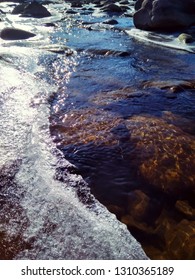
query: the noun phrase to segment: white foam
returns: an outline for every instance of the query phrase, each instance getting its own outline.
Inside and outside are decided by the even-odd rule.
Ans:
[[[159,45],[163,47],[166,47],[174,49],[183,50],[188,52],[195,53],[195,43],[186,44],[179,41],[178,37],[178,33],[177,36],[165,34],[154,32],[144,31],[139,29],[133,28],[131,30],[127,30],[125,31],[128,35],[146,43],[151,44]]]

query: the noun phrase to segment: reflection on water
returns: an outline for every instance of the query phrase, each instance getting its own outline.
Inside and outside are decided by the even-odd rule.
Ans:
[[[154,46],[149,46],[134,42],[123,34],[121,38],[123,47],[122,51],[127,51],[128,55],[124,56],[111,52],[107,55],[99,50],[106,49],[110,32],[104,40],[96,46],[80,54],[77,66],[66,87],[66,103],[59,110],[57,116],[53,111],[50,119],[51,125],[50,130],[56,144],[63,152],[66,158],[77,167],[79,172],[89,184],[93,194],[112,212],[124,223],[142,244],[147,253],[151,258],[164,259],[194,259],[194,247],[188,244],[188,236],[193,239],[194,212],[195,162],[194,151],[195,147],[194,104],[194,92],[195,86],[193,78],[195,72],[193,55],[179,51],[175,51]],[[118,38],[112,37],[111,50],[115,44],[115,50],[121,50],[117,43]],[[57,97],[53,97],[53,105],[57,102]],[[84,45],[84,36],[80,42]],[[182,206],[185,201],[186,210]],[[186,245],[181,248],[181,243]]]

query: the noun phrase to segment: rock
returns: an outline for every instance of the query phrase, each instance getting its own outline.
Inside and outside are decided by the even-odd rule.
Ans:
[[[143,0],[137,0],[134,7],[136,12],[138,10],[141,9]]]
[[[68,14],[77,14],[78,12],[71,9],[69,9],[65,12]]]
[[[188,201],[186,201],[178,200],[175,205],[176,209],[183,214],[188,218],[195,219],[195,209],[191,207]]]
[[[21,14],[21,16],[26,17],[31,17],[40,18],[47,17],[51,16],[51,14],[44,6],[39,3],[35,1],[28,4],[24,3],[23,3],[15,7],[13,11],[12,10],[12,14]]]
[[[118,51],[106,49],[99,50],[95,49],[88,49],[87,52],[94,56],[98,55],[109,56],[118,56],[123,57],[128,56],[131,54],[128,52],[122,51]]]
[[[161,214],[157,222],[157,227],[155,233],[160,239],[163,243],[164,251],[164,255],[165,259],[194,259],[195,257],[195,221],[190,221],[186,219],[180,220],[178,223],[178,219],[174,219],[173,215],[170,215],[170,211],[164,209]]]
[[[30,38],[36,36],[36,35],[30,32],[19,29],[13,28],[4,28],[0,33],[0,35],[1,39],[6,40],[21,40]]]
[[[164,90],[168,90],[173,93],[178,93],[186,90],[186,89],[190,90],[194,90],[195,88],[195,80],[164,80],[158,81],[158,80],[156,81],[146,81],[142,83],[143,88],[154,88]]]
[[[132,230],[133,229],[137,229],[135,230],[140,232],[138,233],[144,233],[144,235],[150,235],[154,234],[154,230],[153,227],[149,226],[147,223],[143,222],[136,221],[132,216],[128,214],[129,215],[125,215],[121,217],[121,222],[127,225],[127,226],[130,230],[131,232]]]
[[[74,54],[74,51],[66,46],[64,45],[56,44],[52,44],[50,45],[46,45],[39,48],[45,50],[52,52],[60,54],[65,54],[66,56],[70,56]]]
[[[129,170],[136,170],[136,176],[142,183],[147,184],[156,191],[168,194],[173,197],[177,197],[185,193],[192,193],[195,185],[195,137],[188,134],[174,125],[168,123],[163,119],[152,116],[142,116],[136,115],[125,120],[107,111],[92,108],[90,109],[74,110],[69,114],[62,116],[62,124],[52,126],[52,134],[61,135],[61,139],[58,139],[60,146],[64,147],[73,144],[78,150],[87,145],[92,145],[92,147],[109,147],[108,155],[110,155],[110,150],[112,146],[114,150],[117,145],[128,145],[128,150],[123,150],[123,156],[128,160]],[[114,97],[119,100],[121,94],[124,98],[124,92],[120,93]],[[108,101],[103,99],[101,105]],[[107,99],[110,96],[106,93]],[[106,158],[106,154],[103,156]]]
[[[119,2],[121,6],[122,5],[129,5],[129,1],[127,0],[123,0]]]
[[[146,217],[147,212],[150,204],[150,199],[145,193],[140,190],[136,190],[134,191],[133,191],[128,194],[128,211],[129,215],[133,217],[136,220],[140,221],[144,221]]]
[[[194,260],[195,258],[195,223],[194,221],[190,221],[183,219],[179,224],[174,227],[171,227],[165,234],[166,243],[169,255],[171,256],[171,259],[183,259],[185,260],[189,259]]]
[[[15,7],[14,8],[12,12],[10,13],[13,14],[22,14],[24,12],[25,8],[27,5],[26,3],[22,3],[20,4]]]
[[[162,114],[162,118],[167,122],[172,124],[178,127],[183,130],[183,131],[193,135],[194,133],[195,135],[195,124],[194,120],[189,119],[181,116],[182,115],[176,114],[171,113],[173,112],[167,111],[163,111]]]
[[[80,145],[87,144],[92,142],[96,145],[100,144],[109,145],[113,145],[117,144],[117,140],[113,137],[112,133],[108,133],[114,126],[118,126],[121,122],[121,118],[113,118],[113,115],[103,111],[92,108],[87,109],[73,110],[71,114],[65,115],[62,121],[62,125],[53,125],[52,130],[54,134],[60,132],[62,136],[61,143],[63,145],[76,144]],[[82,128],[85,127],[85,130]]]
[[[81,1],[74,1],[72,2],[71,3],[71,7],[76,8],[81,8],[83,4]]]
[[[140,232],[144,233],[144,235],[148,234],[150,235],[154,235],[155,231],[155,223],[156,219],[160,214],[161,208],[160,203],[158,204],[155,200],[154,198],[150,197],[140,190],[136,190],[128,193],[128,201],[127,212],[126,214],[122,216],[121,221],[127,225],[130,229],[130,232],[132,228],[138,230],[138,232]]]
[[[99,106],[106,106],[110,104],[110,100],[112,100],[112,102],[117,102],[121,100],[126,100],[134,98],[138,98],[144,96],[144,93],[139,91],[134,91],[136,90],[129,88],[131,87],[126,87],[121,90],[117,90],[106,92],[106,95],[105,93],[97,95],[90,99],[90,101]],[[108,54],[108,52],[105,54],[105,52],[103,53],[104,55],[112,54],[116,54],[116,51],[112,51],[110,50]],[[147,96],[146,94],[145,96]],[[101,53],[102,55],[102,52]],[[119,53],[120,55],[120,52]],[[129,54],[130,56],[130,53]]]
[[[167,123],[160,118],[144,116],[134,116],[126,121],[126,127],[131,133],[131,142],[135,147],[133,158],[137,162],[139,175],[146,181],[157,189],[173,196],[177,196],[182,193],[193,192],[195,184],[195,137],[188,135],[175,126]]]
[[[113,25],[118,24],[118,21],[113,19],[109,19],[111,20],[107,20],[102,23],[107,24]]]
[[[166,31],[175,30],[183,28],[188,27],[195,24],[195,4],[194,0],[185,0],[187,1],[180,0],[174,1],[176,0],[138,0],[135,5],[136,12],[133,17],[134,23],[137,28],[145,30],[155,30]]]
[[[192,37],[193,36],[185,33],[183,33],[178,36],[178,40],[183,43],[185,43],[185,44],[194,42],[194,38]]]
[[[115,4],[110,4],[105,6],[104,5],[103,11],[109,13],[122,13],[123,11],[123,9],[119,6]]]

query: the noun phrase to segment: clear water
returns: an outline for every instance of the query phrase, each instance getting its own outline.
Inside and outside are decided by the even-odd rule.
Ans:
[[[194,87],[188,88],[181,85],[189,81],[194,81],[194,56],[188,46],[180,46],[174,36],[161,35],[160,40],[153,43],[142,34],[142,40],[128,34],[129,30],[133,27],[131,18],[117,18],[119,24],[114,27],[108,27],[102,24],[105,19],[105,15],[98,17],[93,16],[77,17],[76,25],[74,19],[67,33],[59,33],[67,40],[67,44],[78,51],[77,60],[68,82],[64,81],[64,74],[58,76],[62,94],[54,94],[52,101],[50,128],[53,139],[66,158],[77,167],[78,171],[89,185],[92,192],[109,210],[117,215],[118,219],[127,224],[130,230],[142,244],[148,255],[152,258],[194,258],[193,252],[188,253],[176,250],[180,243],[175,242],[175,247],[166,240],[166,235],[171,234],[176,230],[180,231],[180,224],[186,216],[178,212],[175,206],[178,201],[188,201],[190,207],[194,207],[195,166],[194,149],[194,135],[195,131],[194,120]],[[179,93],[174,93],[174,88],[181,84]],[[84,23],[89,24],[90,28],[83,27]],[[164,229],[160,227],[167,221]],[[60,27],[63,31],[65,26]]]

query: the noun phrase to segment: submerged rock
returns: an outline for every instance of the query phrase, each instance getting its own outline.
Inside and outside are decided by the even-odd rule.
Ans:
[[[150,221],[150,223],[152,223],[154,219],[158,214],[158,208],[157,204],[154,199],[152,199],[142,191],[140,190],[134,190],[136,191],[129,192],[128,195],[128,214],[132,217],[137,221],[139,222],[146,223],[146,221]]]
[[[169,256],[170,259],[194,259],[195,257],[195,222],[184,219],[180,222],[178,224],[173,222],[171,219],[164,219],[161,223],[159,227],[159,230],[161,230],[166,244],[167,252]],[[166,226],[162,227],[165,223],[166,221]]]
[[[142,83],[143,88],[153,88],[165,90],[168,90],[174,93],[177,93],[183,91],[187,89],[190,90],[194,90],[195,88],[195,80],[164,80],[158,81],[158,80],[156,81],[146,81]]]
[[[195,138],[174,125],[168,123],[164,120],[156,117],[148,116],[134,116],[125,120],[113,114],[103,110],[91,109],[81,109],[83,110],[73,111],[62,118],[62,125],[53,125],[52,130],[54,134],[61,134],[60,146],[64,147],[71,144],[79,149],[83,149],[82,145],[87,145],[93,142],[93,147],[101,145],[112,147],[116,147],[121,145],[124,156],[129,163],[129,169],[137,169],[137,177],[141,178],[145,183],[149,184],[158,191],[174,196],[193,191],[195,184]],[[105,147],[104,152],[111,153]],[[129,150],[122,146],[127,145]]]
[[[137,0],[135,7],[136,11],[133,18],[135,26],[140,29],[147,30],[164,30],[166,31],[170,30],[174,30],[183,28],[188,27],[195,24],[195,4],[194,0],[185,0],[187,1],[179,0],[175,1],[173,0]]]
[[[0,35],[1,39],[6,40],[21,40],[30,38],[36,36],[35,34],[24,30],[13,28],[5,28],[1,30]]]
[[[181,193],[191,192],[194,188],[195,184],[195,138],[185,133],[175,126],[167,123],[159,118],[144,116],[134,116],[128,120],[126,125],[129,131],[131,131],[131,140],[135,145],[135,151],[138,168],[140,174],[145,180],[156,188],[166,193],[176,196]]]
[[[178,200],[175,205],[176,209],[183,214],[188,218],[191,219],[195,219],[195,209],[190,205],[188,201],[184,201]]]
[[[62,121],[61,125],[52,125],[52,133],[60,132],[62,136],[60,143],[60,145],[79,144],[79,145],[86,144],[92,142],[95,144],[113,145],[117,144],[117,140],[114,138],[112,133],[109,133],[111,129],[115,126],[119,125],[121,122],[121,118],[113,118],[113,115],[103,111],[104,110],[99,110],[92,108],[90,109],[74,110],[69,114],[62,116]]]

